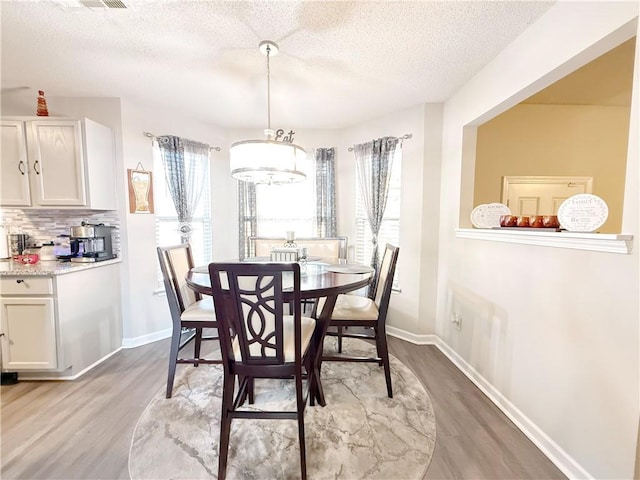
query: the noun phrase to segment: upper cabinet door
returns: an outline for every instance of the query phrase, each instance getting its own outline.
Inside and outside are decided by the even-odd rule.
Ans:
[[[30,182],[34,203],[43,206],[86,206],[85,174],[83,152],[81,122],[72,120],[35,120],[27,122],[28,128],[28,141],[30,165]]]
[[[0,162],[0,204],[6,206],[31,206],[29,186],[29,167],[27,156],[24,122],[3,120],[0,129],[1,133],[0,140],[1,149]]]

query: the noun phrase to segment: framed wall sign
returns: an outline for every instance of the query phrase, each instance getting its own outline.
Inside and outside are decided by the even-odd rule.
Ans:
[[[154,213],[152,172],[144,170],[141,164],[137,164],[140,169],[128,169],[128,181],[129,207],[130,213]]]

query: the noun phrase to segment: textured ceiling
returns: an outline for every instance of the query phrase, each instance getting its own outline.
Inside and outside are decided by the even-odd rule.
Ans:
[[[266,99],[266,58],[258,51],[258,42],[271,39],[279,44],[281,53],[271,59],[272,126],[287,128],[320,128],[345,127],[421,103],[444,101],[553,5],[546,1],[250,1],[122,0],[127,9],[66,7],[74,0],[40,1],[5,1],[0,2],[2,59],[1,82],[5,96],[18,87],[44,90],[48,96],[93,96],[124,97],[145,105],[173,109],[197,119],[226,127],[265,127],[267,118]]]

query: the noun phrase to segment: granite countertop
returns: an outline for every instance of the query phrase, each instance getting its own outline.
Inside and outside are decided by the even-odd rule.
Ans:
[[[0,276],[23,276],[27,275],[40,276],[60,275],[95,268],[122,262],[121,258],[89,263],[80,263],[56,261],[40,261],[35,264],[23,264],[9,259],[0,261]]]

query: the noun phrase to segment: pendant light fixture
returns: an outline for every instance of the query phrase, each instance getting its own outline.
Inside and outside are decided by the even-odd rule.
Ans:
[[[293,130],[284,136],[284,130],[275,131],[271,129],[270,92],[270,57],[278,53],[278,45],[271,41],[262,41],[259,45],[259,49],[267,58],[267,127],[264,131],[266,139],[240,141],[232,144],[230,150],[230,167],[232,177],[238,180],[260,184],[285,184],[298,182],[303,180],[307,177],[301,169],[307,158],[307,153],[303,148],[293,143]]]

